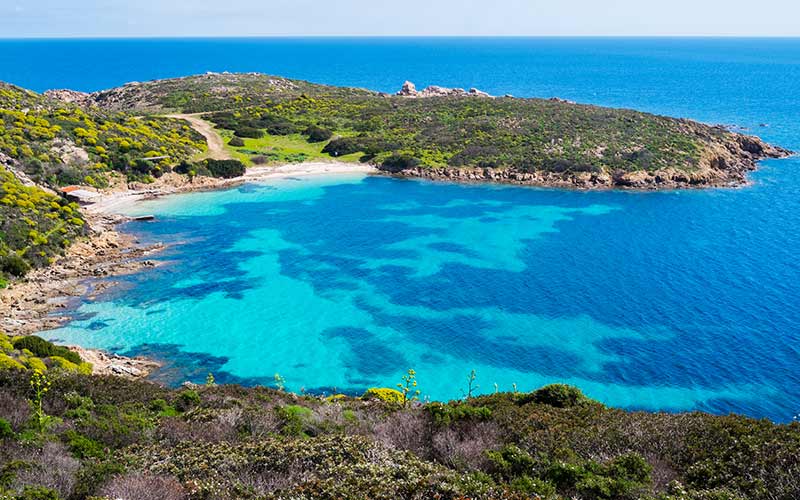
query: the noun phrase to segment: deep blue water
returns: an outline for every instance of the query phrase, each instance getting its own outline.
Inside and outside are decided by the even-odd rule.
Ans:
[[[136,209],[159,214],[160,222],[129,227],[144,239],[184,242],[163,256],[171,265],[131,277],[125,287],[79,309],[84,315],[52,337],[128,352],[145,352],[171,361],[161,380],[203,379],[210,369],[220,381],[267,382],[279,371],[292,389],[359,391],[370,385],[393,385],[407,367],[416,367],[423,393],[437,399],[459,397],[470,369],[476,369],[481,390],[529,389],[548,382],[567,381],[611,405],[653,409],[700,409],[720,413],[733,411],[785,421],[800,412],[800,160],[767,161],[744,189],[657,193],[581,192],[441,184],[373,178],[299,180],[168,198]],[[252,39],[246,40],[0,42],[0,79],[39,90],[58,86],[94,91],[129,81],[213,71],[259,71],[322,82],[392,91],[408,78],[418,83],[480,88],[491,93],[564,98],[735,125],[782,146],[800,151],[800,39]]]

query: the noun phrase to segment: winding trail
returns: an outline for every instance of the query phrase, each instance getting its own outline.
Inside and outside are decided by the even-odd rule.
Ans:
[[[226,150],[223,139],[210,123],[204,120],[200,117],[201,113],[194,114],[177,114],[165,115],[169,118],[173,118],[188,121],[192,128],[205,137],[208,147],[206,157],[217,160],[233,159],[232,155]]]

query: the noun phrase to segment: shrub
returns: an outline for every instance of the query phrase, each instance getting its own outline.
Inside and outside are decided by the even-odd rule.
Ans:
[[[218,160],[210,159],[206,161],[206,167],[214,177],[228,178],[232,178],[244,175],[246,168],[243,163],[237,160]]]
[[[425,406],[425,410],[431,415],[435,424],[441,426],[448,426],[456,422],[466,420],[479,421],[491,419],[492,413],[490,408],[483,406],[477,407],[464,404],[446,404],[435,402]]]
[[[178,480],[173,477],[143,473],[131,473],[114,477],[100,489],[100,494],[105,497],[121,500],[182,500],[186,498],[186,493]]]
[[[568,408],[584,404],[588,402],[592,401],[583,394],[579,388],[565,384],[551,384],[525,395],[521,396],[518,401],[521,404],[532,402],[543,404],[558,408]]]
[[[11,369],[20,370],[25,370],[25,366],[23,365],[13,358],[5,354],[0,353],[0,370],[7,370]]]
[[[366,148],[362,139],[358,137],[343,137],[341,138],[333,139],[323,148],[322,152],[334,156],[341,156],[365,151]]]
[[[50,356],[49,360],[53,363],[54,367],[58,368],[75,373],[77,373],[79,365],[72,362],[62,357],[58,356]]]
[[[91,461],[84,461],[83,467],[79,470],[76,477],[77,481],[70,498],[85,498],[90,497],[96,493],[99,487],[105,484],[113,476],[124,473],[124,466],[116,461]]]
[[[36,357],[30,357],[25,359],[25,363],[29,369],[36,370],[43,372],[47,370],[47,366],[40,358]]]
[[[308,136],[308,142],[322,142],[327,140],[331,138],[333,134],[330,130],[316,125],[310,125],[304,132],[305,135]]]
[[[394,154],[383,160],[382,167],[386,170],[393,173],[399,172],[403,170],[415,167],[419,165],[420,161],[416,158],[412,156],[404,154]]]
[[[235,136],[242,138],[254,138],[256,139],[261,138],[265,135],[263,130],[251,127],[240,127],[234,131]]]
[[[528,475],[533,475],[536,462],[529,453],[514,445],[508,445],[497,451],[489,451],[487,455],[492,467],[494,473],[507,480]]]
[[[75,352],[71,351],[65,347],[56,345],[39,337],[30,335],[32,336],[15,337],[12,341],[14,348],[19,350],[28,349],[32,353],[38,357],[48,357],[57,356],[76,365],[82,363],[80,356]]]
[[[8,421],[0,417],[0,440],[13,437],[14,433],[13,429]]]
[[[390,388],[369,388],[362,396],[363,399],[377,399],[384,402],[396,404],[403,404],[403,395],[400,391]]]
[[[191,389],[188,389],[181,392],[178,396],[175,405],[177,409],[181,411],[185,411],[201,403],[201,399],[199,395],[196,391]]]
[[[13,497],[13,500],[61,500],[57,492],[51,489],[41,486],[25,486],[21,493]]]
[[[228,142],[228,146],[229,145],[233,147],[241,147],[245,146],[245,142],[242,138],[237,136],[233,136]]]
[[[177,165],[173,169],[174,172],[185,175],[189,174],[195,167],[189,162],[184,160]]]
[[[0,257],[0,271],[7,274],[18,277],[24,276],[30,269],[30,265],[22,257],[13,252],[8,255]]]
[[[288,135],[293,134],[298,132],[298,126],[295,124],[287,120],[282,120],[280,121],[276,121],[266,126],[266,131],[271,135]]]
[[[293,436],[304,436],[308,430],[307,424],[313,412],[308,408],[297,405],[289,405],[284,407],[280,407],[276,409],[279,417],[282,421],[282,425],[281,432],[286,435]]]
[[[92,439],[82,435],[73,430],[67,430],[64,437],[68,448],[76,457],[81,459],[88,458],[99,458],[105,455],[105,451],[104,446],[98,442]]]

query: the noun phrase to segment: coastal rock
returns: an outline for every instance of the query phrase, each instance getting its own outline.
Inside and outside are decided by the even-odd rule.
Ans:
[[[78,346],[67,346],[71,351],[76,352],[83,360],[92,364],[93,368],[93,374],[98,375],[115,375],[133,379],[141,378],[145,377],[154,370],[158,368],[160,364],[156,362],[142,358],[132,358],[108,353],[102,350],[88,349]]]
[[[405,81],[401,88],[397,93],[398,96],[413,97],[417,96],[417,92],[415,84],[409,81]]]
[[[781,158],[791,154],[787,150],[769,145],[757,137],[734,135],[703,157],[695,170],[689,172],[675,168],[662,169],[653,171],[643,170],[629,172],[623,171],[607,172],[599,168],[594,171],[558,172],[542,170],[523,170],[512,168],[446,167],[427,167],[419,166],[402,169],[379,167],[382,171],[395,176],[447,180],[463,182],[486,182],[579,189],[621,189],[644,190],[702,188],[711,186],[726,187],[747,184],[747,173],[756,169],[758,161],[765,158]]]
[[[396,94],[403,97],[416,98],[447,97],[492,97],[487,93],[471,87],[468,92],[461,88],[450,88],[433,85],[427,87],[421,91],[417,90],[415,84],[407,80]]]

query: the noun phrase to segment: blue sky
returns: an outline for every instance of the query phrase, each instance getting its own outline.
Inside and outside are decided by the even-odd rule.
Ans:
[[[0,0],[0,37],[128,37],[151,36],[255,36],[278,35],[722,35],[745,36],[800,36],[800,0],[600,0],[372,0],[12,0]]]

